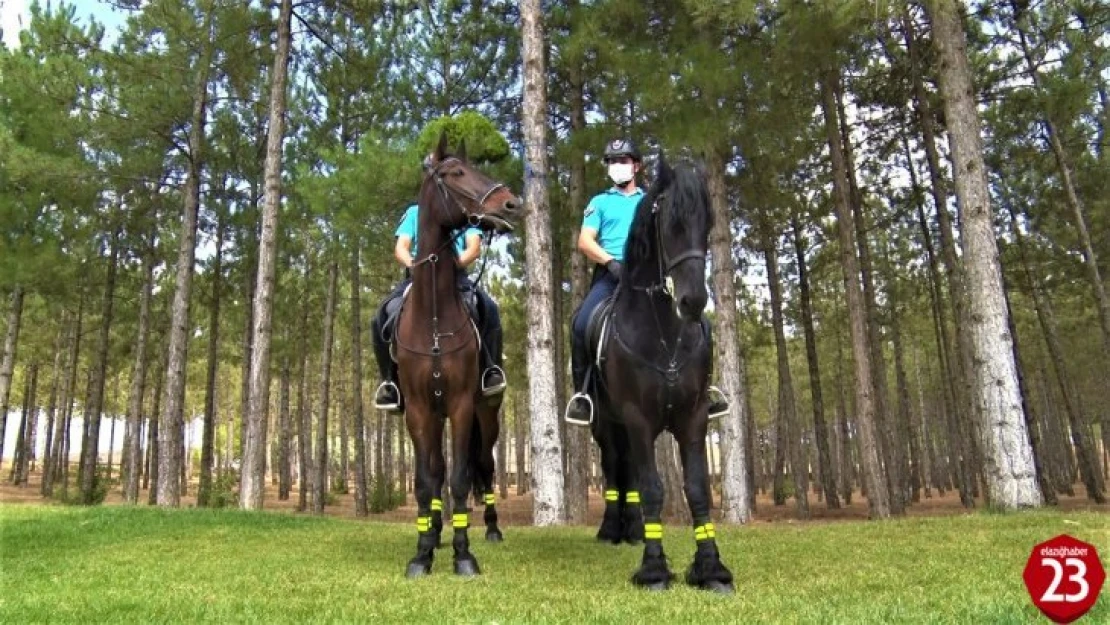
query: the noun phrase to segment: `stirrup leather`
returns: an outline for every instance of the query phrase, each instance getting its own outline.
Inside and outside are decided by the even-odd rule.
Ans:
[[[728,397],[721,389],[714,385],[710,385],[707,390],[707,398],[709,404],[713,403],[711,399],[712,395],[715,393],[720,396],[720,397],[727,406],[730,402]],[[727,408],[723,411],[708,414],[708,419],[716,419],[724,416],[729,413],[729,409]]]
[[[582,393],[577,393],[570,398],[564,413],[564,419],[567,423],[575,425],[587,426],[591,425],[594,417],[594,407],[592,399],[588,394]],[[589,408],[588,412],[589,416],[585,421],[570,417],[570,409],[574,402],[579,399],[584,400]]]
[[[393,411],[399,410],[400,406],[399,400],[400,396],[400,392],[396,385],[391,380],[387,380],[380,383],[375,392],[375,408],[380,410]],[[377,397],[381,389],[386,387],[391,387],[394,389],[395,393],[398,398],[397,402],[388,404],[378,403]]]
[[[498,365],[494,365],[482,372],[480,383],[483,396],[490,396],[502,393],[507,386],[507,378],[503,370]],[[500,373],[502,380],[500,384],[492,386],[486,386],[485,382],[487,377],[492,372]]]

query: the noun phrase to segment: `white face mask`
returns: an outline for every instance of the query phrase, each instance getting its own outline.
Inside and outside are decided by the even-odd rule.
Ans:
[[[612,163],[608,165],[608,174],[615,184],[622,185],[633,179],[633,164],[629,163]]]

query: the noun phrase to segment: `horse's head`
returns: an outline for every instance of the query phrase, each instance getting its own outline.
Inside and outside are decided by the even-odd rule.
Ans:
[[[425,163],[425,185],[430,181],[436,186],[445,210],[439,211],[436,217],[445,228],[459,228],[469,224],[485,230],[494,230],[501,233],[513,230],[512,222],[519,218],[523,201],[505,185],[490,178],[467,162],[465,142],[461,145],[457,154],[448,154],[446,133],[442,133],[437,148]]]
[[[672,295],[678,315],[689,322],[699,320],[709,299],[705,281],[705,271],[709,232],[712,226],[712,215],[706,178],[698,166],[690,162],[682,162],[672,168],[660,154],[649,196],[654,199],[657,241],[665,286]]]

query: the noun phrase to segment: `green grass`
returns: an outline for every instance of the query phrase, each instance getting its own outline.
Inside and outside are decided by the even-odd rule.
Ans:
[[[899,622],[1014,623],[1047,622],[1031,604],[1020,574],[1033,544],[1065,532],[1095,543],[1105,559],[1110,551],[1110,519],[1095,513],[1038,512],[1010,515],[990,514],[871,523],[783,524],[718,529],[724,560],[736,576],[738,593],[728,598],[678,586],[666,593],[649,593],[633,588],[627,580],[639,561],[640,549],[595,544],[588,528],[505,528],[506,542],[497,546],[474,540],[473,549],[485,574],[469,581],[452,575],[450,546],[439,551],[432,577],[411,581],[402,576],[416,543],[412,524],[392,524],[269,513],[112,507],[88,508],[0,505],[0,621],[11,623],[56,622],[298,622],[311,621],[381,623],[467,622],[497,623],[600,622],[627,624],[670,622],[894,623]],[[692,534],[688,528],[668,527],[665,543],[673,570],[681,575],[693,554]],[[1110,590],[1081,622],[1110,623]]]

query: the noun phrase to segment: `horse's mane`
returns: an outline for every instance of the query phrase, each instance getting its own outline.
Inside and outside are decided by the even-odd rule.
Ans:
[[[663,194],[667,194],[671,210],[666,210],[660,223],[665,232],[695,228],[711,229],[713,222],[707,183],[701,166],[695,162],[682,160],[672,168],[661,166],[651,186],[638,203],[624,251],[624,263],[630,270],[642,263],[655,260],[656,239],[652,209]]]

